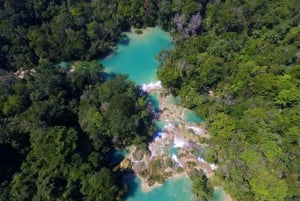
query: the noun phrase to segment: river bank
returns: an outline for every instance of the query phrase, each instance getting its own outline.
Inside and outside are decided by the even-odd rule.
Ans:
[[[150,186],[148,182],[148,181],[141,177],[142,176],[137,175],[141,181],[141,188],[143,192],[149,192],[153,190],[158,187],[160,187],[164,184],[162,183],[157,183],[157,182]],[[173,177],[170,177],[165,181],[170,180],[174,180],[178,179],[185,178],[185,179],[189,177],[188,176],[186,173],[177,173],[173,175],[171,176]]]
[[[158,121],[163,122],[163,128],[154,134],[153,141],[148,146],[149,151],[147,152],[133,148],[127,158],[132,162],[132,170],[142,179],[142,189],[148,191],[162,183],[167,179],[179,177],[183,175],[187,175],[195,170],[202,171],[205,173],[208,178],[214,175],[213,171],[218,167],[214,164],[211,164],[205,161],[201,156],[202,151],[208,146],[204,143],[200,143],[200,138],[209,138],[209,135],[206,130],[204,123],[200,123],[190,122],[186,119],[185,115],[188,110],[170,100],[175,98],[158,84],[152,84],[147,87],[143,86],[142,89],[148,93],[155,93],[157,98],[159,109],[155,114],[156,118],[153,122]]]

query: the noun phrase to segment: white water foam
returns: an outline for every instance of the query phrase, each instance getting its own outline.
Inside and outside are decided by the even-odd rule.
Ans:
[[[187,144],[185,140],[183,139],[181,139],[176,136],[174,138],[174,147],[178,147],[181,148],[185,146]]]
[[[148,149],[149,149],[151,153],[150,160],[152,160],[152,158],[156,156],[156,155],[152,149],[151,147],[151,143],[148,147]]]
[[[210,166],[212,170],[216,170],[217,169],[217,165],[213,164],[210,164]]]
[[[172,154],[172,159],[176,164],[177,162],[178,166],[182,167],[183,168],[184,167],[181,162],[180,162],[175,154]]]
[[[204,129],[197,127],[192,126],[189,126],[185,128],[188,129],[192,129],[196,135],[199,135],[204,134]]]
[[[199,159],[197,160],[204,163],[208,163],[210,166],[212,170],[216,170],[217,169],[217,165],[215,164],[211,164],[204,160],[204,159],[200,157],[196,158]]]
[[[156,141],[160,138],[164,138],[162,139],[166,138],[166,136],[164,132],[158,132],[154,138],[154,141]]]
[[[205,163],[207,163],[203,158],[199,157],[198,158],[197,157],[198,161]]]
[[[157,81],[155,82],[151,82],[147,84],[143,84],[141,87],[141,90],[147,92],[149,92],[153,90],[158,90],[162,89],[162,85],[161,81]]]
[[[165,130],[169,132],[173,130],[174,129],[174,125],[171,123],[169,123],[165,125],[162,130]]]

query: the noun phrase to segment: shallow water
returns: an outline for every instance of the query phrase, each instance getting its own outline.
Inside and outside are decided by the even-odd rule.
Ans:
[[[155,111],[156,112],[160,111],[159,110],[159,93],[157,92],[153,92],[149,93],[148,99],[152,104]]]
[[[178,147],[172,147],[174,146],[170,147],[169,148],[167,151],[167,152],[171,157],[173,155],[178,156],[178,155],[179,150]]]
[[[175,105],[179,105],[181,101],[180,102],[180,97],[176,96],[177,97],[173,96],[170,96],[167,100],[167,104],[170,105],[174,104]]]
[[[217,188],[214,192],[213,197],[214,201],[224,201],[226,197],[226,195],[224,189],[220,187],[221,188]]]
[[[162,131],[164,126],[168,123],[167,122],[159,120],[155,120],[157,121],[154,121],[154,124],[159,131]]]
[[[187,122],[194,123],[199,123],[203,122],[203,119],[196,115],[196,113],[190,110],[186,110],[186,113],[185,111],[184,117]]]
[[[174,179],[170,179],[166,181],[163,185],[155,188],[152,191],[148,192],[143,192],[141,189],[141,181],[138,177],[134,177],[130,176],[132,177],[126,179],[125,181],[128,183],[129,187],[129,191],[125,199],[123,200],[128,201],[194,201],[193,196],[191,192],[191,182],[188,178],[184,177]]]
[[[69,62],[63,61],[59,63],[56,65],[60,68],[66,69],[69,68],[69,67],[71,63]]]
[[[157,80],[156,73],[157,69],[159,65],[159,62],[156,58],[160,51],[164,49],[169,49],[173,48],[172,38],[169,34],[158,27],[153,28],[147,28],[143,34],[125,33],[129,40],[125,43],[120,43],[117,45],[115,53],[111,55],[100,61],[105,68],[106,72],[120,73],[129,75],[129,79],[134,81],[136,84],[140,85],[144,83],[148,83],[153,82]]]
[[[123,149],[117,149],[119,150],[115,150],[110,154],[107,156],[110,157],[111,161],[112,164],[116,165],[120,163],[126,156],[127,152]]]

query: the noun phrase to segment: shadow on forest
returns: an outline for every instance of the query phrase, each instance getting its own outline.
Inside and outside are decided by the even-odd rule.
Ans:
[[[9,144],[3,143],[5,144],[0,144],[0,183],[5,180],[10,180],[13,175],[19,168],[21,164],[21,156],[16,149],[13,148],[11,144]]]

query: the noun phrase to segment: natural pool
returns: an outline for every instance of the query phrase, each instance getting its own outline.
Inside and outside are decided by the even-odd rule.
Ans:
[[[155,120],[157,121],[154,121],[154,124],[159,131],[162,131],[164,126],[168,123],[167,122],[159,120]]]
[[[126,151],[122,149],[117,149],[119,150],[114,150],[111,152],[107,154],[107,159],[110,160],[111,164],[116,165],[120,163],[126,156],[127,152]]]
[[[162,49],[169,49],[173,48],[173,44],[171,36],[160,28],[156,27],[154,28],[148,28],[143,31],[143,34],[125,33],[129,40],[125,43],[119,43],[116,48],[115,52],[111,55],[100,61],[105,67],[106,72],[120,73],[129,75],[129,79],[133,80],[137,84],[149,83],[157,80],[156,73],[157,69],[159,65],[159,62],[156,58]]]
[[[226,200],[226,194],[223,188],[220,187],[218,188],[214,191],[213,199],[216,201],[222,201]]]
[[[148,97],[148,100],[152,103],[153,107],[153,108],[155,111],[156,112],[160,111],[159,110],[159,100],[158,102],[159,98],[159,93],[155,92],[151,92]]]
[[[172,179],[167,180],[163,185],[155,188],[151,191],[147,192],[143,192],[140,187],[141,185],[141,180],[137,177],[135,177],[131,175],[126,178],[125,179],[126,182],[126,179],[129,186],[129,191],[126,197],[125,196],[125,201],[193,201],[195,200],[191,192],[191,182],[188,178],[184,177],[183,177]]]
[[[184,117],[187,122],[194,123],[199,123],[203,122],[203,119],[201,118],[197,115],[196,114],[196,113],[190,110],[186,110],[185,115],[184,113]]]

